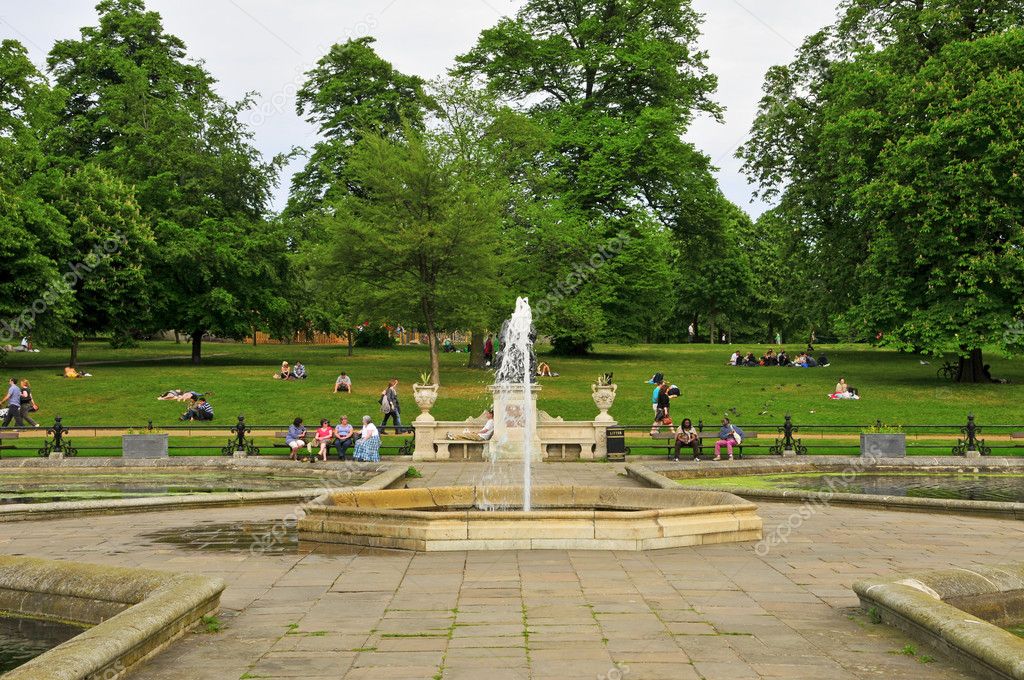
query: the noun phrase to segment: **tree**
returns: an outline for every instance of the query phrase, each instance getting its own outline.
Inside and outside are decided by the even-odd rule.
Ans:
[[[155,245],[150,229],[143,220],[131,189],[102,168],[89,164],[65,177],[50,200],[67,222],[68,243],[53,254],[61,269],[68,273],[62,281],[71,296],[68,314],[60,334],[71,346],[70,366],[76,366],[78,343],[82,337],[111,332],[115,337],[148,322],[144,315],[149,311],[138,302],[146,298],[145,262]]]
[[[991,345],[1006,351],[1020,350],[1019,337],[1007,330],[1024,315],[1020,299],[1022,198],[1018,147],[1021,142],[1020,71],[1022,3],[957,0],[892,3],[879,0],[847,0],[837,24],[808,39],[794,64],[769,71],[762,106],[750,140],[742,152],[747,168],[766,194],[781,196],[780,211],[800,227],[811,257],[820,263],[821,286],[849,337],[864,338],[882,332],[887,345],[935,353],[954,352],[961,356],[961,381],[975,382],[984,378],[982,346]]]
[[[353,189],[352,180],[347,173],[347,164],[354,145],[367,133],[390,139],[401,139],[407,127],[416,130],[423,130],[425,111],[431,106],[421,78],[401,73],[375,53],[373,37],[361,37],[333,46],[306,75],[306,81],[297,93],[296,112],[318,128],[321,140],[316,143],[304,168],[293,177],[289,202],[285,213],[290,217],[301,216],[318,209]]]
[[[44,336],[53,329],[62,327],[67,317],[69,298],[67,290],[60,285],[60,274],[52,251],[69,243],[64,220],[42,194],[59,173],[54,171],[43,147],[46,133],[53,125],[56,98],[45,78],[31,62],[26,49],[18,41],[4,40],[0,42],[0,280],[4,280],[4,293],[0,298],[0,346],[17,343],[21,337],[34,332]]]
[[[490,303],[496,280],[496,245],[500,227],[501,193],[477,181],[447,144],[445,135],[408,131],[401,142],[368,133],[355,146],[348,162],[348,172],[361,186],[361,192],[342,197],[332,207],[327,226],[331,262],[347,261],[335,293],[372,322],[383,322],[390,318],[412,318],[428,331],[433,379],[440,385],[438,331],[452,324],[471,323]],[[353,244],[359,244],[354,257]]]
[[[237,103],[224,102],[213,89],[213,79],[200,64],[187,61],[184,42],[164,32],[159,14],[147,11],[142,0],[105,0],[98,5],[99,26],[82,28],[80,39],[57,41],[50,54],[49,65],[59,87],[69,94],[52,138],[55,149],[77,163],[95,162],[134,186],[143,217],[149,222],[160,245],[150,266],[152,280],[148,300],[156,327],[186,330],[192,335],[194,363],[200,362],[202,336],[208,331],[231,337],[241,337],[285,308],[282,290],[286,282],[285,236],[267,220],[268,204],[281,159],[265,163],[251,142],[252,132],[238,121],[238,114],[252,102],[247,96]]]
[[[719,108],[710,99],[717,80],[706,71],[706,55],[695,47],[700,19],[689,3],[676,0],[607,0],[585,3],[574,0],[529,0],[514,18],[505,19],[481,34],[474,49],[458,58],[458,74],[485,76],[490,90],[518,103],[546,133],[549,161],[543,196],[528,214],[533,244],[557,241],[561,248],[541,253],[557,257],[561,267],[549,266],[546,279],[532,279],[545,297],[555,295],[570,272],[565,266],[582,265],[596,253],[595,244],[625,235],[641,240],[652,222],[679,235],[693,234],[711,223],[717,189],[707,158],[681,139],[695,114],[720,115]],[[584,351],[596,338],[642,338],[643,318],[622,316],[622,306],[610,304],[609,290],[643,280],[645,269],[637,259],[626,259],[591,275],[543,319],[558,348],[572,352]],[[627,271],[626,263],[639,265]],[[548,227],[556,233],[541,234]]]

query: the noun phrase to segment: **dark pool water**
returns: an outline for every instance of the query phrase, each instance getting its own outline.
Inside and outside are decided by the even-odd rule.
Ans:
[[[209,493],[266,491],[359,485],[376,473],[357,470],[346,471],[343,479],[337,479],[337,474],[332,472],[322,479],[316,476],[278,475],[251,473],[183,473],[83,474],[71,475],[50,473],[46,475],[20,473],[0,475],[0,504],[14,504],[98,500]]]
[[[244,521],[232,523],[212,523],[167,529],[149,533],[141,536],[149,546],[160,545],[171,546],[190,551],[259,554],[264,555],[274,555],[293,554],[299,552],[298,535],[294,523],[249,522]]]
[[[860,474],[847,480],[837,474],[791,476],[781,475],[771,478],[777,487],[814,491],[896,496],[1024,503],[1024,476],[996,475],[938,475]]]
[[[5,673],[19,666],[79,634],[86,629],[61,623],[29,619],[0,617],[0,673]]]

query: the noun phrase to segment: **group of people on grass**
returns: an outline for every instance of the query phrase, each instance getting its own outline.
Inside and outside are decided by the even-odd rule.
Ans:
[[[282,361],[281,367],[279,372],[273,375],[273,379],[286,380],[302,380],[308,378],[306,369],[301,362],[296,362],[294,366],[290,366],[289,361]]]
[[[782,347],[778,352],[769,348],[760,358],[756,357],[753,352],[744,353],[740,351],[734,351],[726,365],[747,367],[764,366],[812,368],[819,367],[826,367],[830,365],[828,357],[823,354],[816,359],[812,356],[813,348],[809,345],[808,349],[791,358]]]
[[[32,418],[30,414],[40,409],[34,400],[30,383],[27,379],[19,380],[13,377],[9,380],[7,392],[0,402],[0,412],[2,412],[2,427],[8,427],[13,420],[16,427],[23,427],[27,424],[32,427],[39,427],[38,423]]]
[[[189,402],[189,407],[178,419],[182,421],[212,421],[214,417],[214,411],[212,405],[207,398],[213,392],[203,393],[192,390],[171,389],[158,396],[156,400],[167,401]]]

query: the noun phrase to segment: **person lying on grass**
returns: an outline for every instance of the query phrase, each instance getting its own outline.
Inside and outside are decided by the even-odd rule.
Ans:
[[[157,400],[166,401],[177,401],[181,402],[188,401],[196,401],[205,396],[214,394],[212,392],[208,393],[201,393],[191,390],[185,391],[174,389],[165,392],[156,398]]]

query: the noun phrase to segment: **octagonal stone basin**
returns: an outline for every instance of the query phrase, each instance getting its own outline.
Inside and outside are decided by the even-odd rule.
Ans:
[[[754,504],[726,492],[582,486],[542,486],[532,489],[533,511],[486,509],[521,507],[522,488],[510,486],[481,487],[461,486],[370,491],[345,491],[324,496],[322,505],[306,506],[307,515],[298,523],[299,540],[423,551],[551,549],[642,550],[759,540],[762,536],[762,522]]]

